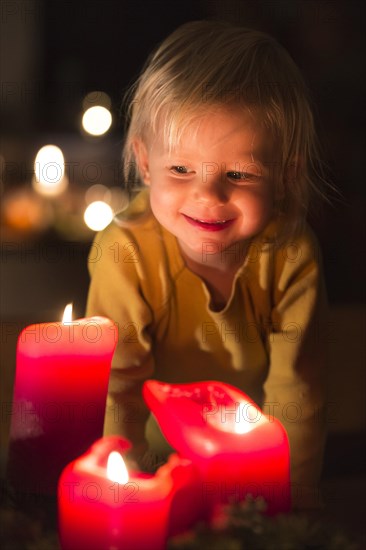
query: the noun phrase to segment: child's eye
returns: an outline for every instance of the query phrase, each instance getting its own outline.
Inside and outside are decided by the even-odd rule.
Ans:
[[[238,182],[246,182],[253,181],[258,179],[257,175],[245,172],[234,171],[232,172],[227,172],[227,176],[231,179],[232,179]]]
[[[189,171],[187,167],[183,166],[173,166],[169,169],[173,172],[174,172],[178,174],[187,174]]]

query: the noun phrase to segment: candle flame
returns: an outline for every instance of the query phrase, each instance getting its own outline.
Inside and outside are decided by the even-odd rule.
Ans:
[[[126,484],[129,479],[129,475],[123,458],[119,452],[114,451],[109,454],[107,465],[107,477],[112,481],[116,482],[120,484]]]
[[[71,303],[69,303],[65,308],[63,316],[62,321],[63,324],[67,324],[72,323],[72,316],[73,304]]]
[[[240,435],[248,433],[267,422],[265,415],[249,401],[244,401],[234,402],[230,405],[217,404],[213,399],[213,411],[207,413],[206,420],[211,426],[221,431],[238,434]]]
[[[238,407],[234,425],[234,432],[238,434],[242,434],[250,432],[256,426],[248,416],[248,414],[245,409],[247,403],[240,402]]]

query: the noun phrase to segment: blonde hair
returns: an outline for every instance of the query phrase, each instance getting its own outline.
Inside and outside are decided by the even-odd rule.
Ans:
[[[306,87],[299,70],[286,50],[272,37],[262,32],[233,25],[225,22],[203,20],[184,24],[167,37],[149,58],[136,82],[128,94],[127,129],[123,157],[125,182],[140,182],[132,141],[139,139],[146,142],[147,136],[162,133],[165,141],[172,147],[179,142],[180,138],[193,119],[208,109],[232,104],[256,111],[265,127],[272,133],[279,152],[279,160],[275,176],[277,214],[286,216],[287,234],[293,234],[300,229],[305,218],[311,194],[323,195],[321,188],[322,176],[313,119]]]

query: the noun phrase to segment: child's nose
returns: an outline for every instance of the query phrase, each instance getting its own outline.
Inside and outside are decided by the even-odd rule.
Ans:
[[[196,201],[215,206],[226,203],[228,199],[227,194],[227,187],[225,184],[225,179],[221,173],[216,174],[200,178],[197,180],[194,191],[195,199]]]

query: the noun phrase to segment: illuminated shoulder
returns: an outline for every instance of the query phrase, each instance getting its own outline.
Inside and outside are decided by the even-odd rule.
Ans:
[[[152,213],[150,207],[149,188],[144,188],[133,198],[126,208],[116,214],[113,221],[115,225],[122,227],[130,227],[133,225],[140,225],[145,223],[148,219],[152,217]]]
[[[286,233],[286,223],[288,223],[286,219],[272,221],[267,227],[260,237],[266,245],[273,249],[275,256],[290,260],[295,257],[299,259],[319,257],[319,244],[316,236],[310,226],[306,222],[298,232],[287,237],[283,237]]]
[[[94,242],[104,246],[112,242],[128,240],[138,240],[154,228],[158,223],[152,213],[149,204],[148,195],[145,191],[141,191],[131,202],[127,208],[115,215],[111,223],[102,231],[97,234]]]

